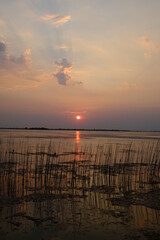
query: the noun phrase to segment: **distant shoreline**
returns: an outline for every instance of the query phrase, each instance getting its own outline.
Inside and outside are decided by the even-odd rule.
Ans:
[[[37,127],[33,127],[29,128],[28,127],[22,128],[14,128],[4,127],[0,127],[0,130],[39,130],[44,131],[44,130],[48,131],[52,130],[53,131],[58,131],[56,130],[61,131],[96,131],[113,132],[160,132],[160,129],[159,131],[157,130],[129,130],[125,129],[127,130],[115,129],[100,129],[92,128],[94,129],[76,128],[51,128],[39,127],[41,128]]]

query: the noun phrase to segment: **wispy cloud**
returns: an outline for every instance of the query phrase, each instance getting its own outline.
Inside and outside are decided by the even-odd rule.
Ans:
[[[27,67],[30,62],[31,64],[31,59],[30,54],[31,56],[31,51],[30,49],[26,49],[24,53],[24,54],[20,55],[22,56],[17,57],[13,55],[9,55],[7,50],[7,46],[5,42],[0,41],[0,69],[5,69],[12,70],[20,68],[24,69],[24,67]]]
[[[160,45],[155,44],[154,42],[147,37],[146,36],[142,36],[139,40],[139,41],[141,45],[145,50],[144,55],[144,57],[146,60],[150,60],[153,54],[159,52],[160,50]]]
[[[83,85],[83,82],[81,81],[74,81],[72,84],[72,86],[79,85]]]
[[[0,19],[0,26],[4,25],[5,23],[6,22],[2,19]]]
[[[132,80],[133,81],[129,80],[126,80],[122,82],[117,86],[117,90],[120,92],[131,94],[130,93],[136,92],[136,93],[144,91],[144,90],[146,87],[143,83],[139,82],[136,82]]]
[[[64,16],[59,14],[47,14],[43,16],[42,15],[41,20],[48,22],[49,24],[50,22],[50,24],[55,26],[58,27],[62,25],[63,25],[71,20],[71,16],[69,15]]]
[[[4,58],[6,54],[6,44],[4,42],[0,42],[0,61],[2,57],[3,58]]]
[[[140,42],[142,46],[148,49],[149,47],[150,49],[150,42],[149,38],[148,38],[145,36],[144,36],[140,38]]]
[[[24,53],[24,57],[25,61],[28,65],[32,63],[31,54],[31,49],[29,48],[25,50]]]
[[[43,20],[47,21],[52,20],[58,17],[60,15],[56,14],[47,14],[45,15],[44,15],[40,18]]]
[[[69,47],[65,44],[60,44],[62,45],[58,45],[55,47],[59,50],[61,50],[68,51]]]
[[[65,113],[77,115],[78,114],[86,114],[87,112],[87,110],[83,110],[75,111],[71,111],[67,110],[69,111],[65,111]]]
[[[62,61],[58,62],[59,61],[55,61],[55,65],[57,68],[53,75],[55,76],[57,80],[60,85],[67,85],[67,83],[71,78],[70,73],[72,70],[73,64],[70,62],[65,58],[63,58]]]
[[[70,21],[71,17],[72,16],[60,16],[56,17],[55,21],[52,22],[53,25],[57,26],[57,27],[66,23],[69,21]]]
[[[136,88],[137,88],[137,84],[129,81],[127,79],[125,82],[124,80],[121,84],[119,89],[123,91],[127,91],[132,90]]]
[[[6,43],[2,41],[0,41],[0,77],[1,75],[0,81],[1,89],[15,88],[15,86],[23,86],[28,83],[24,80],[31,80],[35,82],[35,79],[30,79],[32,70],[32,66],[31,51],[30,49],[26,49],[22,55],[18,56],[12,54],[12,55],[9,53],[8,48]]]

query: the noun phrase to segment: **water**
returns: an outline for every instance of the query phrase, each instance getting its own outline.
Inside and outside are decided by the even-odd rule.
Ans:
[[[0,130],[0,233],[3,239],[63,239],[140,239],[159,239],[160,213],[160,133],[156,132],[136,132],[70,131],[44,131]]]

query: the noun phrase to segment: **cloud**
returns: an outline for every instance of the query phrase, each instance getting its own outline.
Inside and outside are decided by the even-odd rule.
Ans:
[[[153,54],[159,53],[160,49],[160,46],[156,44],[147,37],[146,36],[142,36],[139,40],[139,41],[141,45],[145,50],[144,54],[144,58],[147,60],[150,60]]]
[[[72,70],[73,64],[69,62],[66,58],[63,58],[62,61],[58,62],[59,61],[55,61],[55,65],[57,68],[56,72],[53,74],[56,78],[59,84],[62,85],[67,85],[68,80],[72,79],[71,78],[70,74],[69,74]]]
[[[65,70],[69,71],[67,70],[72,69],[72,63],[71,63],[65,58],[63,58],[61,62],[55,61],[55,64],[60,70],[67,71]]]
[[[6,51],[6,47],[5,43],[1,42],[0,43],[0,53],[5,52]]]
[[[30,50],[29,48],[25,50],[24,53],[24,58],[27,65],[32,64],[31,53],[31,48]]]
[[[148,38],[144,36],[140,38],[140,42],[142,46],[148,49],[150,48],[150,42],[149,38]]]
[[[87,112],[87,110],[73,111],[68,111],[70,110],[66,111],[65,112],[65,113],[74,114],[74,115],[81,114],[79,115],[83,114],[86,114]]]
[[[31,56],[31,51],[30,49],[26,49],[24,53],[24,54],[20,55],[22,56],[17,57],[13,55],[9,55],[7,51],[7,46],[5,42],[0,41],[0,69],[15,70],[22,68],[23,69],[29,65],[30,62],[31,64],[31,59],[30,54]]]
[[[3,68],[5,68],[5,66],[7,62],[8,59],[7,55],[7,51],[6,44],[4,42],[0,41],[0,69]]]
[[[57,27],[66,23],[69,21],[70,21],[71,17],[72,16],[60,16],[56,17],[56,18],[52,23],[52,25],[55,25]]]
[[[3,19],[0,19],[0,26],[4,25],[5,23]]]
[[[58,17],[60,15],[56,14],[47,14],[43,16],[42,15],[41,19],[47,21],[52,20]]]
[[[56,49],[61,50],[68,51],[69,47],[65,44],[61,44],[61,45],[56,46]]]
[[[75,84],[73,85],[82,85],[84,83],[81,81],[77,81],[73,83]]]
[[[135,83],[130,82],[127,80],[123,82],[121,86],[122,90],[131,90],[137,86]]]
[[[43,16],[42,15],[41,20],[51,23],[50,24],[55,26],[58,27],[65,24],[66,23],[71,20],[71,16],[67,15],[65,16],[58,14],[47,14]]]
[[[5,61],[6,57],[6,47],[5,43],[1,42],[0,43],[0,68],[2,66]]]
[[[71,77],[67,74],[63,72],[58,72],[55,74],[54,75],[57,79],[60,85],[66,85],[68,80],[70,80]]]
[[[30,65],[32,61],[31,60],[31,51],[30,49],[26,49],[23,54],[17,57],[17,56],[9,54],[9,53],[6,42],[0,41],[0,77],[1,75],[0,82],[0,88],[1,90],[6,89],[12,89],[17,87],[15,86],[23,86],[26,84],[27,86],[27,82],[23,80],[31,80],[35,82],[36,81],[29,78],[32,77],[32,65]]]
[[[31,49],[26,49],[24,53],[26,56],[30,56],[31,54]]]
[[[148,52],[145,52],[144,55],[145,60],[150,60],[151,58],[151,54],[148,50]]]
[[[139,83],[137,82],[126,80],[122,82],[118,85],[118,86],[117,90],[123,92],[128,92],[139,91],[144,90],[145,86],[141,83],[139,81]]]

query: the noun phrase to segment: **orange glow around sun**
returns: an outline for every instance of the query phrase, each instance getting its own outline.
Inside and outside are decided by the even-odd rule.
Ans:
[[[79,115],[77,115],[76,118],[77,120],[81,120],[82,117]]]

